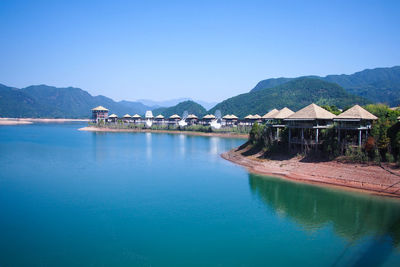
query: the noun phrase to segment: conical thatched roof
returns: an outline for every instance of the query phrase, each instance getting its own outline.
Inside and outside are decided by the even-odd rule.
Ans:
[[[203,116],[203,119],[215,119],[216,117],[215,116],[211,114],[206,114],[208,115]]]
[[[261,119],[262,117],[260,115],[256,114],[253,116],[253,119]]]
[[[323,119],[328,120],[333,119],[337,116],[324,109],[313,103],[296,112],[285,119],[286,120],[310,120]]]
[[[272,117],[270,117],[275,115],[280,111],[278,110],[274,108],[275,109],[273,109],[267,113],[263,116],[261,117],[264,119],[272,119]]]
[[[133,118],[141,118],[141,116],[137,114],[136,114],[131,117]]]
[[[125,118],[131,118],[132,116],[128,114],[126,114],[122,117]]]
[[[116,114],[112,114],[108,117],[111,118],[118,118],[118,117]]]
[[[272,119],[285,119],[292,115],[293,113],[294,115],[294,112],[288,108],[286,107],[285,107],[282,109],[277,113],[273,116],[272,115]]]
[[[173,119],[180,119],[180,116],[176,114],[172,115],[168,118]]]
[[[198,119],[198,117],[197,116],[193,114],[189,114],[187,118],[188,119]]]
[[[92,111],[108,111],[108,109],[107,109],[102,106],[98,106],[94,108],[93,107]]]
[[[334,119],[336,120],[377,120],[378,118],[360,106],[358,105],[356,105],[351,108],[340,114]]]
[[[160,114],[155,117],[157,119],[164,119],[164,116]]]
[[[243,118],[246,119],[253,119],[253,115],[250,114],[245,117]]]

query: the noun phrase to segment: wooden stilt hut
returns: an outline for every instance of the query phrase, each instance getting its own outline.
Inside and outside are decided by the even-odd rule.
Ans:
[[[346,138],[347,132],[358,138],[352,138],[357,140],[357,145],[360,146],[366,141],[368,137],[368,133],[372,126],[372,122],[378,119],[378,118],[360,106],[356,105],[351,108],[338,115],[334,120],[337,124],[338,134],[338,139],[339,143],[343,143],[347,142]]]
[[[289,129],[289,148],[293,144],[301,145],[302,150],[311,146],[317,147],[322,142],[319,138],[319,130],[329,128],[333,126],[333,120],[337,116],[324,109],[313,103],[296,112],[285,119],[286,124]]]

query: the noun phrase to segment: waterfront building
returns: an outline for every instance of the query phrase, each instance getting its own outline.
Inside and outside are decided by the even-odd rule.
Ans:
[[[115,114],[110,114],[112,115],[108,116],[108,118],[107,122],[116,123],[118,118],[119,117]]]
[[[267,125],[273,128],[274,129],[273,133],[273,137],[276,141],[280,139],[280,131],[284,129],[286,126],[286,122],[285,124],[284,119],[288,118],[290,116],[295,113],[293,111],[286,107],[284,107],[284,108],[273,114],[269,116],[268,120]]]
[[[197,116],[193,114],[189,114],[186,119],[185,121],[189,124],[187,125],[192,125],[197,124],[198,120],[198,117]]]
[[[141,116],[137,114],[136,114],[134,115],[133,115],[131,119],[132,119],[133,123],[137,124],[141,123]]]
[[[122,117],[122,121],[125,123],[127,123],[131,122],[132,118],[132,116],[128,114],[126,114]]]
[[[337,116],[324,109],[313,103],[298,111],[286,118],[284,120],[289,130],[289,148],[293,144],[301,145],[302,149],[308,148],[308,146],[316,146],[322,143],[319,137],[320,130],[323,129],[329,128],[333,126],[333,120]]]
[[[106,122],[106,121],[108,117],[108,111],[110,111],[102,106],[98,106],[92,109],[92,121],[93,123]]]
[[[216,117],[212,114],[208,114],[204,116],[203,115],[202,121],[201,119],[200,124],[205,125],[209,125],[212,123],[210,122],[216,119]]]
[[[165,123],[165,119],[163,115],[160,114],[158,115],[154,118],[154,122],[157,124],[163,124]]]
[[[232,114],[230,116],[229,114],[222,117],[222,124],[225,126],[232,126],[237,125],[238,119],[238,117]]]
[[[347,144],[350,140],[346,140],[346,136],[350,135],[353,140],[357,139],[357,143],[359,147],[360,145],[366,141],[368,137],[368,133],[371,128],[373,121],[377,120],[378,118],[360,106],[356,105],[351,108],[340,114],[333,119],[337,124],[338,135],[338,139],[339,143]],[[351,139],[349,143],[355,143]]]
[[[180,115],[174,114],[169,117],[169,121],[168,123],[170,124],[177,125],[178,123],[181,119],[181,117],[179,116]]]

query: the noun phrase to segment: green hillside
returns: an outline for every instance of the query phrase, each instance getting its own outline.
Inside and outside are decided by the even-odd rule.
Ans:
[[[306,76],[309,78],[317,78],[326,81],[335,83],[345,88],[347,92],[364,97],[373,102],[377,102],[386,103],[391,106],[400,106],[400,66],[396,66],[389,68],[382,68],[368,69],[349,75],[329,75],[324,77],[314,76]],[[275,78],[271,79],[267,79],[259,82],[251,91],[256,91],[277,86],[292,80],[296,78]]]
[[[343,108],[357,103],[362,105],[370,102],[362,97],[352,95],[346,92],[343,88],[336,84],[313,78],[305,78],[295,79],[275,87],[262,89],[239,95],[228,99],[220,103],[208,112],[213,114],[217,109],[221,110],[222,114],[234,114],[240,117],[243,117],[249,114],[257,114],[262,115],[274,108],[282,108],[286,106],[295,111],[300,109],[313,102],[320,105],[335,105],[340,108]]]
[[[188,100],[180,103],[174,106],[167,108],[158,108],[153,110],[153,115],[155,116],[161,114],[166,117],[168,117],[174,114],[178,114],[181,117],[186,110],[189,114],[194,114],[198,116],[199,117],[201,117],[207,113],[205,112],[207,112],[205,108],[199,104],[193,101]]]
[[[81,89],[72,87],[64,88],[59,88],[45,85],[31,86],[21,89],[8,87],[4,85],[0,85],[0,117],[37,117],[60,118],[87,118],[91,116],[91,109],[99,105],[105,106],[113,113],[121,115],[128,113],[135,113],[144,114],[146,110],[152,109],[146,106],[139,102],[133,102],[125,101],[117,102],[104,96],[92,96],[87,92]]]

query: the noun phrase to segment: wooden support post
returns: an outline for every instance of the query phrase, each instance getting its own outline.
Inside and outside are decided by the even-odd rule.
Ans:
[[[340,137],[340,129],[338,129],[338,143],[340,143],[341,142]]]
[[[359,147],[361,147],[361,143],[362,139],[361,141],[362,137],[362,132],[363,131],[359,130],[359,139],[358,137],[359,141],[358,139],[359,143],[358,141],[359,145],[358,143]]]

